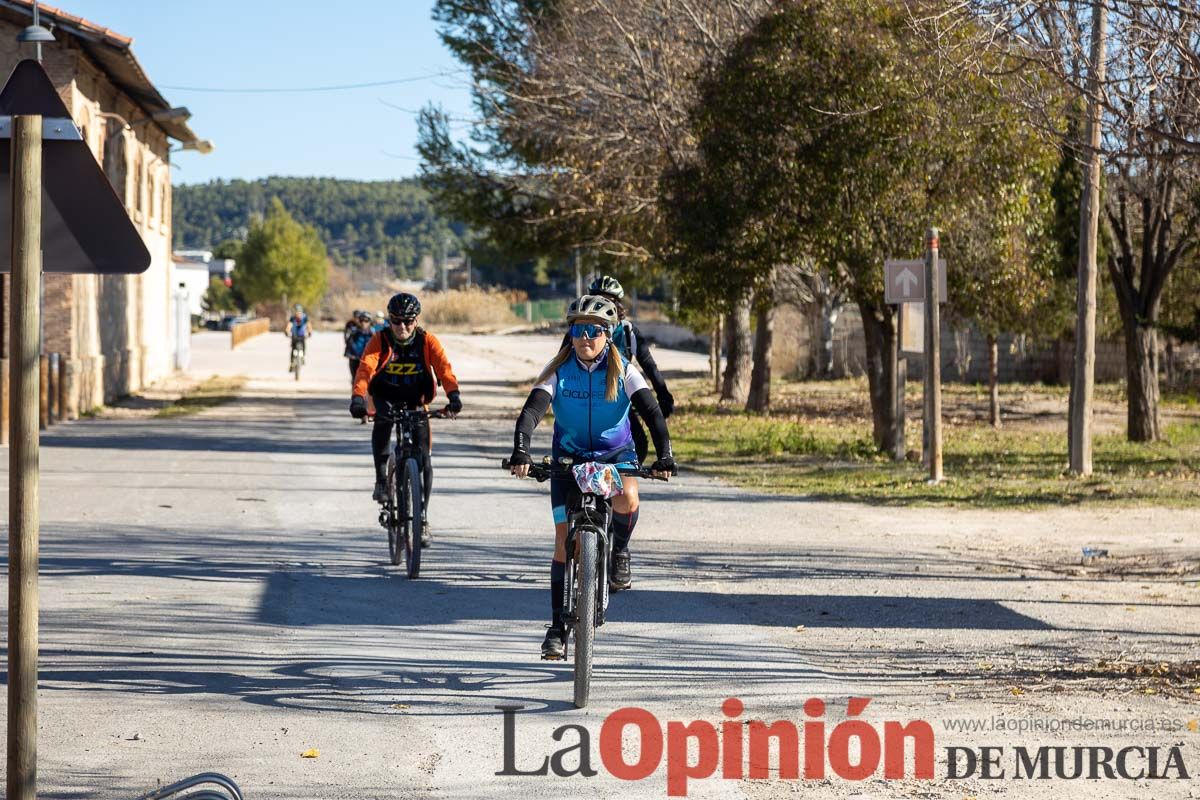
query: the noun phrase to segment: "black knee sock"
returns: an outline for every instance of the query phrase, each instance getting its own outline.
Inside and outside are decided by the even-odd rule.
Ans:
[[[564,606],[565,562],[551,561],[551,588],[552,626],[556,628],[563,627],[562,618]]]
[[[613,550],[618,551],[627,549],[634,529],[637,523],[639,515],[639,509],[635,509],[629,514],[613,513]]]

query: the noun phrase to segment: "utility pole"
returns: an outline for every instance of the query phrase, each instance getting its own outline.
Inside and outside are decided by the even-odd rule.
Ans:
[[[580,298],[583,294],[583,285],[581,267],[582,256],[580,251],[577,247],[573,253],[575,280],[575,296]]]
[[[443,233],[441,240],[441,282],[440,280],[441,291],[446,292],[448,289],[448,248],[446,235]]]
[[[1091,475],[1093,470],[1092,451],[1092,420],[1094,385],[1097,286],[1097,249],[1101,166],[1100,159],[1102,112],[1099,96],[1106,74],[1105,60],[1107,27],[1106,3],[1093,2],[1092,37],[1088,83],[1088,112],[1087,121],[1088,151],[1080,209],[1080,243],[1077,270],[1077,313],[1073,370],[1069,402],[1069,465],[1071,473],[1081,477]]]
[[[14,115],[11,160],[12,183],[12,282],[11,415],[9,541],[9,653],[8,660],[7,797],[11,800],[35,800],[37,772],[38,575],[39,561],[39,370],[41,313],[42,119],[40,115]]]

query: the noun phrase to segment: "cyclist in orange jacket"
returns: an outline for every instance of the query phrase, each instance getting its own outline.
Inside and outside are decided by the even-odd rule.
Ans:
[[[458,382],[438,338],[416,324],[421,308],[417,297],[408,293],[398,293],[387,303],[388,326],[374,335],[363,350],[355,377],[349,413],[357,419],[364,419],[368,413],[367,393],[374,407],[386,418],[396,410],[426,407],[435,397],[438,384],[444,388],[448,401],[445,411],[453,417],[463,409]],[[393,423],[376,416],[372,435],[372,445],[376,475],[373,499],[381,504],[386,498],[386,466],[390,448]],[[423,455],[424,508],[428,509],[432,478],[429,428],[426,420],[414,432],[414,443]]]

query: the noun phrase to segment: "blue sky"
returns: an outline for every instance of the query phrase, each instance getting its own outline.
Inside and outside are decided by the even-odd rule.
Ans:
[[[433,0],[362,0],[341,3],[293,0],[57,0],[51,4],[134,39],[133,51],[152,80],[171,104],[187,106],[193,114],[190,123],[198,135],[213,140],[217,149],[207,156],[184,151],[173,155],[175,183],[196,183],[218,178],[258,178],[270,175],[323,176],[368,180],[405,178],[417,173],[415,112],[431,100],[459,118],[470,114],[470,100],[464,74],[346,91],[242,93],[188,91],[178,87],[229,89],[288,89],[390,81],[461,70],[437,36],[430,14]]]

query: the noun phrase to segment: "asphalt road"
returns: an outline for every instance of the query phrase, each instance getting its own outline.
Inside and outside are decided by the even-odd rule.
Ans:
[[[557,337],[442,337],[463,385],[464,415],[435,425],[434,547],[426,552],[419,581],[390,566],[370,493],[369,430],[347,416],[348,376],[336,334],[317,335],[301,382],[289,379],[284,337],[263,337],[230,354],[225,334],[195,338],[193,372],[248,375],[245,394],[233,403],[185,418],[92,420],[57,426],[43,437],[40,796],[56,798],[128,798],[187,774],[214,769],[236,778],[249,798],[666,797],[666,763],[638,782],[613,778],[601,752],[602,724],[619,707],[645,708],[660,722],[722,721],[725,698],[743,701],[741,720],[806,722],[805,700],[823,699],[827,733],[847,717],[848,697],[873,698],[861,716],[882,731],[884,721],[928,720],[936,734],[936,779],[846,781],[835,777],[807,780],[712,778],[688,784],[693,797],[964,797],[982,793],[1029,797],[1188,797],[1196,791],[1189,781],[946,781],[944,748],[955,745],[1179,745],[1192,775],[1200,771],[1200,734],[1194,731],[965,733],[946,730],[949,719],[1193,719],[1199,700],[1107,684],[1103,675],[1066,676],[1060,668],[1109,658],[1179,661],[1200,658],[1196,576],[1169,571],[1200,556],[1200,514],[1162,509],[1006,513],[855,506],[758,495],[686,473],[668,486],[647,486],[634,546],[635,589],[615,596],[598,642],[592,707],[573,709],[569,668],[537,659],[547,608],[551,526],[546,487],[512,479],[498,468],[528,381],[553,353]],[[505,775],[502,705],[516,706],[513,766],[525,772],[587,735],[593,776]],[[1081,545],[1097,543],[1165,566],[1130,576],[1075,569]],[[703,371],[704,356],[665,351],[659,360],[672,372]],[[625,760],[638,761],[638,736],[624,739]],[[575,747],[559,766],[577,771],[581,753]]]

